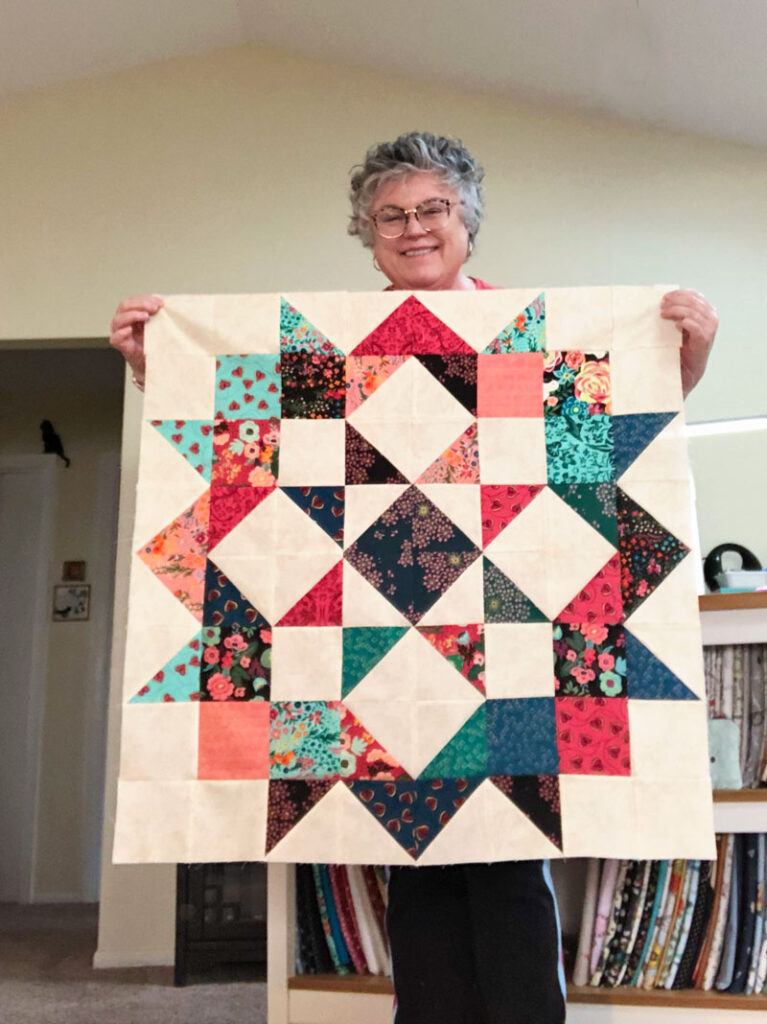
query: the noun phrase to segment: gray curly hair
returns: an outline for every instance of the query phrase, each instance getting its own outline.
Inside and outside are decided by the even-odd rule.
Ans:
[[[374,195],[383,184],[420,172],[435,172],[451,187],[457,191],[462,201],[462,215],[472,244],[478,232],[483,211],[483,190],[481,184],[485,173],[460,141],[426,132],[412,132],[401,135],[393,141],[376,144],[369,149],[363,163],[352,169],[350,195],[352,210],[348,231],[349,235],[358,235],[365,247],[373,247],[373,225],[369,213]]]

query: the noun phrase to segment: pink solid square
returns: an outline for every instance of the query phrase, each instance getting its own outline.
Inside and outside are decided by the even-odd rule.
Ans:
[[[267,779],[269,775],[269,703],[265,701],[251,702],[202,702],[200,706],[198,756],[198,779]]]
[[[478,389],[477,400],[479,417],[543,417],[543,355],[539,352],[524,353],[482,354],[478,356]]]

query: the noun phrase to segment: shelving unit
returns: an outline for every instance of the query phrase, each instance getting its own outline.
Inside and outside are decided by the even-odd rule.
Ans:
[[[388,978],[379,977],[306,975],[295,977],[295,896],[293,867],[286,865],[269,864],[267,870],[268,898],[268,1024],[390,1024],[392,1015],[392,985]],[[755,1024],[767,1020],[767,996],[733,996],[717,992],[614,989],[568,986],[568,1024],[707,1024],[733,1024],[733,1011],[737,1011],[737,1024]],[[767,641],[767,592],[702,595],[699,600],[704,645],[758,643]],[[716,792],[714,796],[714,819],[717,832],[767,832],[767,789]]]

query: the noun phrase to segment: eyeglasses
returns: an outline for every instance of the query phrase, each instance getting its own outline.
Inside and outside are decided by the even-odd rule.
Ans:
[[[391,239],[398,238],[406,231],[410,215],[414,215],[421,227],[428,232],[441,229],[447,225],[451,209],[461,203],[441,198],[433,198],[420,203],[414,208],[406,210],[396,206],[384,206],[370,217],[373,222],[379,235],[384,238]]]

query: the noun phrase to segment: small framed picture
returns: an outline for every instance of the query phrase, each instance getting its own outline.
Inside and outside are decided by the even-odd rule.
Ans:
[[[53,621],[85,621],[89,619],[90,599],[90,585],[58,585],[54,586]]]
[[[66,561],[63,563],[62,580],[66,582],[84,582],[86,577],[86,561]]]

